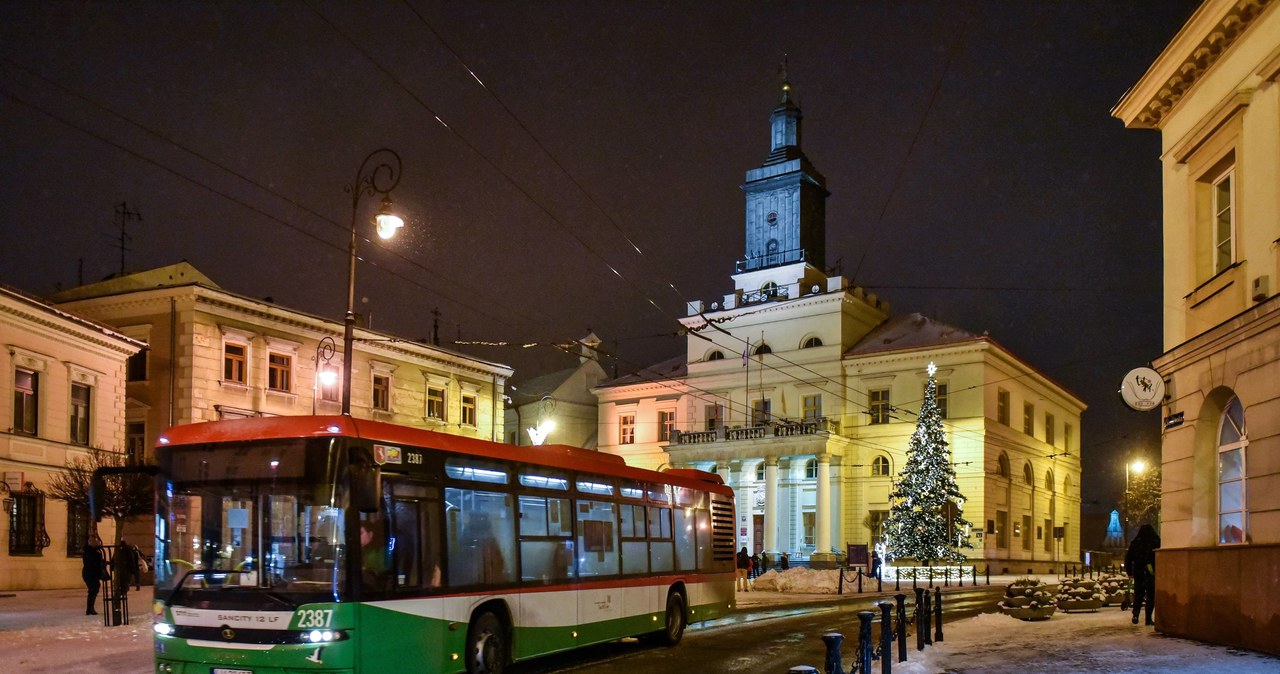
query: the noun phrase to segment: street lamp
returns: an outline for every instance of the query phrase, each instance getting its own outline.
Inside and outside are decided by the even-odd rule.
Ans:
[[[390,192],[398,185],[401,177],[401,159],[397,153],[387,148],[382,148],[371,153],[365,158],[357,172],[355,182],[343,188],[352,194],[352,211],[347,304],[344,325],[342,396],[342,414],[350,416],[352,366],[355,318],[354,307],[356,262],[357,226],[360,200],[363,195],[382,194],[382,203],[374,219],[379,238],[390,239],[404,224],[403,220],[391,212]]]
[[[317,412],[317,401],[323,391],[336,384],[337,380],[337,373],[329,369],[329,364],[335,352],[335,340],[329,336],[324,336],[317,345],[315,360],[315,376],[313,380],[313,417]]]

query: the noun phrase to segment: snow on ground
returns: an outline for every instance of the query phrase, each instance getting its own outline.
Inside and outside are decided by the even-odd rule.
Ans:
[[[141,674],[152,672],[151,587],[143,587],[140,591],[130,592],[130,625],[104,627],[101,615],[84,615],[85,590],[17,591],[11,596],[0,596],[0,664],[0,671],[45,674],[68,672],[114,674]],[[96,610],[102,611],[100,598]]]

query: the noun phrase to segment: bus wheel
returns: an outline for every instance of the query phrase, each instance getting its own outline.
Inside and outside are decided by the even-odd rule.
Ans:
[[[678,592],[673,591],[668,596],[665,613],[666,622],[665,629],[660,633],[659,641],[664,645],[672,647],[680,643],[687,623],[684,597]]]
[[[466,671],[470,674],[501,674],[505,669],[508,654],[503,623],[494,613],[485,611],[473,620],[468,631],[466,658]]]

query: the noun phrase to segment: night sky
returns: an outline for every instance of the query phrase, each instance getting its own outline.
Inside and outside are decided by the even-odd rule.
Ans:
[[[1161,353],[1159,137],[1155,131],[1128,131],[1108,113],[1199,4],[1192,1],[772,3],[712,2],[410,2],[7,3],[0,7],[2,215],[0,282],[40,295],[120,272],[118,203],[143,216],[128,224],[124,267],[131,272],[187,260],[228,290],[340,320],[346,301],[346,245],[352,213],[348,186],[366,154],[386,145],[403,156],[404,176],[393,197],[408,226],[389,244],[362,242],[356,300],[376,330],[427,339],[434,307],[441,312],[441,341],[477,340],[541,346],[457,347],[467,353],[517,367],[517,381],[572,362],[549,345],[597,331],[623,373],[683,352],[677,323],[687,299],[717,300],[732,288],[733,263],[743,255],[743,179],[769,152],[768,116],[778,101],[782,55],[804,115],[803,149],[827,180],[827,265],[891,302],[895,313],[917,312],[993,338],[1088,402],[1082,430],[1085,508],[1112,507],[1122,488],[1124,458],[1159,451],[1159,418],[1126,410],[1115,392],[1124,373]]]

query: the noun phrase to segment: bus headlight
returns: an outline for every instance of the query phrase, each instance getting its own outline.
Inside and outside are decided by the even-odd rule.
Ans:
[[[347,638],[345,632],[338,630],[312,630],[312,631],[300,633],[300,641],[304,643],[318,644],[323,643],[330,643],[343,640]]]
[[[157,635],[166,636],[171,636],[174,632],[174,628],[172,624],[161,622],[155,622],[153,625],[153,630]]]

